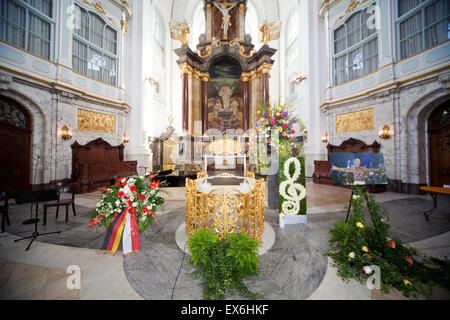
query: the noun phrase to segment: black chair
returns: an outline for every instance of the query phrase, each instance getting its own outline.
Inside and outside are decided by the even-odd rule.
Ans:
[[[7,191],[0,191],[0,201],[4,201],[4,205],[0,206],[0,212],[2,215],[2,220],[1,233],[4,233],[6,230],[6,223],[9,227],[10,223],[11,225],[8,212],[9,204],[8,205],[9,197],[9,192]]]
[[[56,207],[56,219],[58,218],[59,210],[60,206],[66,207],[66,215],[65,222],[67,223],[69,220],[69,216],[68,212],[69,210],[69,206],[72,206],[73,214],[76,217],[75,202],[75,195],[78,191],[78,184],[74,183],[68,184],[58,184],[56,187],[56,194],[55,201],[49,202],[44,204],[43,207],[44,207],[43,224],[45,226],[47,222],[47,210],[52,207]],[[69,193],[73,194],[72,195],[71,199],[60,200],[61,192]]]

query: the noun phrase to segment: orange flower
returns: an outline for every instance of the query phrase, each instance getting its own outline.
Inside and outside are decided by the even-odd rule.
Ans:
[[[413,259],[411,256],[406,256],[408,257],[405,257],[406,262],[407,262],[412,266],[414,264]]]
[[[396,243],[392,240],[391,240],[387,242],[387,246],[393,249],[397,248],[396,247]]]

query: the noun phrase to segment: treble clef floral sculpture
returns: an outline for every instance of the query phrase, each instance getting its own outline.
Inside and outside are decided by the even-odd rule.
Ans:
[[[280,215],[280,225],[294,223],[306,223],[306,214],[307,210],[306,201],[306,188],[305,159],[303,155],[303,147],[296,137],[306,135],[306,129],[300,119],[292,115],[292,111],[283,105],[271,106],[268,102],[264,105],[261,105],[258,112],[259,118],[255,126],[259,137],[258,140],[263,141],[268,145],[275,149],[279,157],[278,168],[278,175],[271,176],[270,179],[278,179],[278,190],[268,190],[271,192],[277,192],[278,204]],[[261,168],[262,174],[269,164],[265,148],[258,145],[257,152],[257,168]],[[294,149],[299,156],[294,156]]]
[[[298,182],[302,172],[302,165],[299,159],[294,157],[290,157],[284,164],[283,169],[283,173],[286,178],[286,180],[280,183],[279,192],[280,192],[280,196],[284,201],[280,202],[280,204],[282,211],[280,211],[286,215],[296,215],[300,212],[301,208],[301,200],[306,199],[306,190],[305,186]],[[290,173],[291,165],[294,165],[294,170],[293,174]]]

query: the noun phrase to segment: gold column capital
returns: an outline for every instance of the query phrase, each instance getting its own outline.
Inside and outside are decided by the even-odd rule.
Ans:
[[[266,63],[264,63],[260,68],[261,73],[264,74],[269,74],[272,68],[272,64]]]
[[[249,81],[252,75],[251,73],[242,73],[241,78],[242,81],[247,82]]]

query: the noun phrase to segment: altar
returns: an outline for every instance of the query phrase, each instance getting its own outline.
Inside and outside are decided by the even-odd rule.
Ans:
[[[202,136],[212,129],[224,133],[230,130],[241,130],[245,132],[256,123],[258,107],[262,103],[269,101],[269,74],[274,62],[272,58],[277,50],[269,47],[267,43],[272,40],[278,40],[281,25],[278,21],[264,24],[261,29],[264,45],[256,52],[250,35],[245,33],[247,0],[203,0],[205,17],[205,33],[200,35],[196,50],[190,49],[187,36],[191,32],[187,23],[173,21],[170,23],[172,39],[180,41],[181,47],[174,50],[178,58],[177,62],[181,71],[182,85],[182,127],[186,134],[193,136]]]

